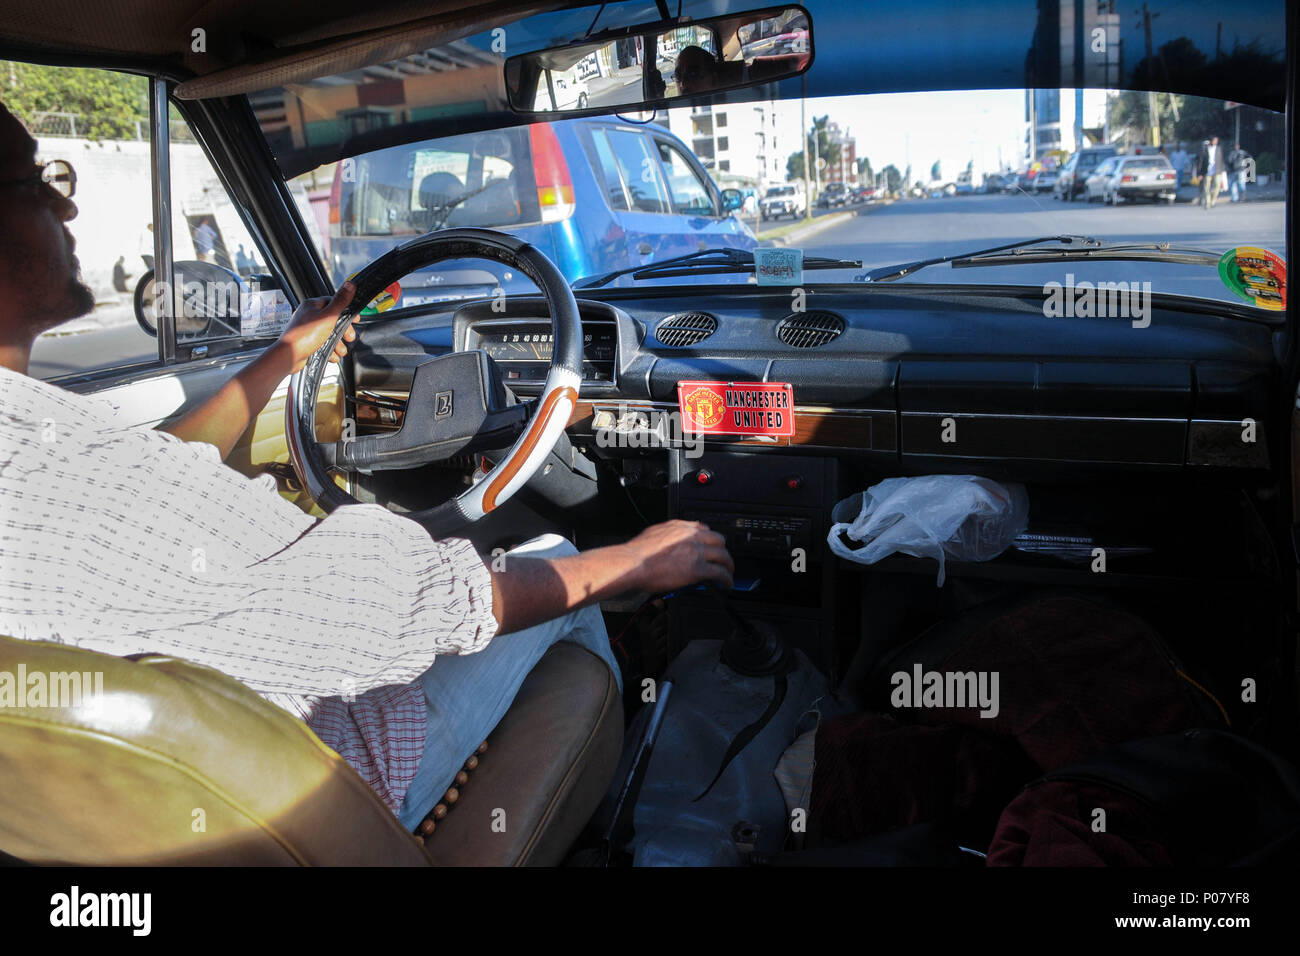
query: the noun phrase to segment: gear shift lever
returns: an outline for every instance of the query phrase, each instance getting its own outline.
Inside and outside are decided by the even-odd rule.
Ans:
[[[742,676],[769,676],[786,668],[789,662],[790,651],[777,628],[765,621],[747,621],[739,615],[724,594],[714,585],[707,589],[732,622],[733,628],[724,642],[721,652],[721,661]]]
[[[711,584],[707,589],[732,621],[733,629],[723,643],[720,655],[721,662],[740,675],[751,677],[771,676],[774,680],[773,698],[762,715],[739,732],[730,744],[712,781],[692,802],[699,802],[710,792],[732,761],[763,729],[782,707],[788,691],[788,676],[795,666],[795,658],[776,627],[765,621],[746,622],[735,610],[722,592]]]

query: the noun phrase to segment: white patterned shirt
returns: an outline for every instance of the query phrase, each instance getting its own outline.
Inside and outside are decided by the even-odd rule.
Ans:
[[[218,669],[299,717],[361,774],[396,814],[424,751],[427,707],[418,677],[438,654],[478,652],[496,633],[490,572],[467,540],[433,540],[420,525],[372,503],[343,507],[318,521],[281,496],[271,475],[250,479],[221,463],[217,448],[118,420],[116,407],[107,397],[78,395],[0,367],[0,635],[70,644],[114,655],[160,652]]]

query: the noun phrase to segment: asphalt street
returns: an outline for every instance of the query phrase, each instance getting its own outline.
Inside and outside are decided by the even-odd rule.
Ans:
[[[1048,195],[974,195],[900,201],[850,217],[796,244],[804,253],[861,259],[863,268],[812,273],[809,281],[849,281],[861,270],[942,255],[951,255],[1050,234],[1073,233],[1110,241],[1161,242],[1219,252],[1239,245],[1256,245],[1283,254],[1285,204],[1280,201],[1253,201],[1230,205],[1225,195],[1212,211],[1191,203],[1106,205],[1056,201]],[[945,264],[920,271],[906,281],[953,283],[1002,283],[1040,286],[1049,280],[1064,281],[1067,271],[1078,281],[1150,281],[1152,291],[1222,298],[1228,297],[1215,268],[1144,262],[1094,262],[953,269]],[[125,325],[39,339],[34,347],[31,374],[41,378],[155,358],[158,344],[133,322]],[[122,303],[106,307],[120,311]]]

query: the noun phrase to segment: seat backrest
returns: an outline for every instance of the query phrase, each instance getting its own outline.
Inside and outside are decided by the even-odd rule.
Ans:
[[[404,830],[374,791],[303,723],[221,672],[159,654],[127,660],[65,645],[0,638],[0,851],[30,863],[152,865],[429,865],[430,859],[418,839]]]

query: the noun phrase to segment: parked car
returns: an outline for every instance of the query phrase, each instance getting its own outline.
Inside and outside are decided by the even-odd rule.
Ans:
[[[555,100],[554,109],[558,111],[584,109],[588,107],[588,87],[577,64],[569,70],[552,72],[551,79]],[[551,97],[544,78],[538,88],[534,109],[538,111],[552,111]]]
[[[762,220],[782,218],[787,215],[797,220],[806,214],[807,205],[802,183],[785,183],[769,187],[765,195],[760,201],[760,215]]]
[[[1086,183],[1087,200],[1099,199],[1113,205],[1141,198],[1172,203],[1176,198],[1176,174],[1168,159],[1160,154],[1114,156],[1104,161]]]
[[[818,198],[817,205],[822,208],[829,208],[842,206],[850,202],[851,194],[849,188],[844,182],[835,181],[827,184]]]
[[[1058,170],[1045,168],[1038,171],[1032,181],[1032,191],[1035,193],[1041,193],[1051,191],[1055,187],[1059,174]]]
[[[1110,157],[1117,155],[1117,149],[1112,146],[1100,146],[1081,149],[1072,154],[1060,170],[1053,192],[1054,198],[1072,201],[1084,193],[1086,180],[1101,162]]]
[[[730,214],[744,203],[738,190],[721,190],[682,141],[662,126],[631,124],[605,118],[582,118],[443,138],[372,152],[358,159],[350,176],[337,169],[330,201],[331,271],[337,282],[410,237],[446,227],[467,226],[505,228],[547,252],[570,280],[697,251],[702,245],[751,249],[758,244],[749,227]],[[500,285],[508,291],[531,288],[530,280],[490,263],[452,261],[421,275],[428,281],[423,288],[408,282],[401,299],[402,306],[486,293]]]

